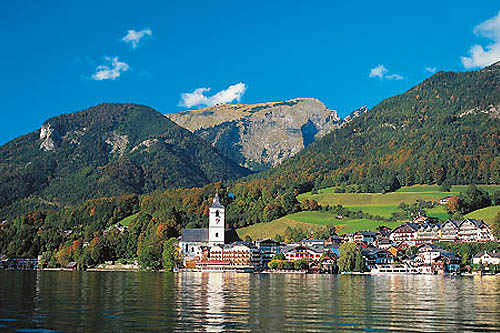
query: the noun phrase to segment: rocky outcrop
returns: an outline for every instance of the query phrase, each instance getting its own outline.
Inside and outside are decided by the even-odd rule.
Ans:
[[[117,153],[121,156],[126,150],[129,142],[128,137],[127,135],[120,135],[117,131],[113,131],[110,136],[106,139],[106,143],[111,146],[111,153]]]
[[[345,117],[342,123],[342,126],[344,126],[351,122],[354,119],[369,111],[369,110],[367,106],[363,106],[358,109],[354,111],[350,114]]]
[[[254,170],[260,170],[277,165],[286,159],[296,154],[314,141],[340,126],[341,121],[335,110],[330,110],[319,100],[311,98],[299,98],[283,102],[253,104],[219,105],[198,110],[191,110],[178,113],[166,114],[166,116],[181,126],[188,129],[207,141],[218,150],[241,165]]]
[[[470,109],[463,112],[458,115],[459,119],[460,118],[467,115],[485,114],[492,118],[500,118],[500,106],[496,105],[489,105],[488,107],[484,108],[478,108],[480,107]]]
[[[50,123],[45,123],[47,124],[43,124],[40,130],[40,150],[50,151],[54,150],[55,146],[55,131],[52,127]]]

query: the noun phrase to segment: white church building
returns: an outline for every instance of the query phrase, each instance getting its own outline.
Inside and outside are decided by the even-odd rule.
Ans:
[[[220,203],[218,195],[216,194],[209,209],[209,229],[183,229],[179,245],[185,268],[206,271],[232,271],[236,270],[247,271],[254,271],[260,264],[261,258],[259,249],[254,244],[247,242],[242,242],[234,229],[225,229],[225,207]]]
[[[218,194],[216,194],[209,209],[209,229],[182,229],[181,239],[179,244],[181,253],[186,260],[201,260],[203,255],[203,251],[211,247],[218,245],[222,245],[240,241],[239,237],[234,229],[225,229],[225,207],[220,202]]]

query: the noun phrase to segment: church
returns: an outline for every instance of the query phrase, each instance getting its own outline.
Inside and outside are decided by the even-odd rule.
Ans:
[[[239,237],[234,229],[225,229],[225,208],[220,202],[218,194],[216,194],[209,209],[209,229],[183,229],[181,235],[181,239],[179,244],[181,253],[184,258],[184,262],[189,261],[200,261],[203,257],[203,252],[215,246],[219,245],[229,244],[240,241]]]

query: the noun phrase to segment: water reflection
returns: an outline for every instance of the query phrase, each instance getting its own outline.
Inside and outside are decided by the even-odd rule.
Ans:
[[[340,276],[292,274],[256,275],[233,273],[106,273],[84,272],[0,272],[0,331],[31,330],[47,330],[69,332],[105,331],[112,332],[173,331],[203,332],[240,331],[294,331],[307,332],[356,330],[361,331],[496,331],[500,330],[500,277],[390,276]]]

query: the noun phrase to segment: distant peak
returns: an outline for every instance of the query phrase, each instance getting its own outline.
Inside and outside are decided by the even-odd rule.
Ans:
[[[488,66],[487,66],[480,70],[481,71],[498,70],[500,67],[500,61],[498,61],[494,63]]]

